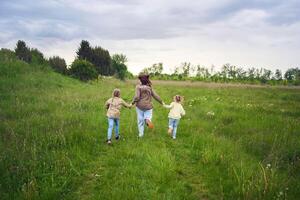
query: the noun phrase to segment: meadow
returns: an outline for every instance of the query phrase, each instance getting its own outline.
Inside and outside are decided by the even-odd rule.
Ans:
[[[184,108],[188,114],[180,122],[176,140],[172,140],[167,134],[168,110],[155,102],[153,123],[156,127],[152,130],[146,130],[144,138],[138,139],[135,108],[122,110],[121,119],[121,140],[110,145],[105,144],[107,127],[104,104],[111,95],[113,89],[117,87],[121,89],[121,97],[130,103],[134,94],[135,82],[131,81],[123,82],[113,79],[103,79],[86,83],[55,73],[48,67],[36,65],[29,65],[21,61],[1,59],[0,65],[0,199],[299,199],[300,193],[300,88],[252,87],[210,87],[206,85],[166,84],[155,82],[153,87],[166,103],[170,103],[172,98],[176,93],[185,96]]]

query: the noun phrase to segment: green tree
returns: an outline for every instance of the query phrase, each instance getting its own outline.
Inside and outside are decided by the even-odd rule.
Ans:
[[[97,72],[102,75],[109,76],[113,75],[115,72],[114,68],[112,68],[111,62],[111,58],[108,50],[106,50],[99,46],[96,46],[96,47],[92,49],[92,58],[90,62],[92,62],[96,68]]]
[[[52,68],[57,72],[64,74],[68,73],[67,72],[67,67],[66,63],[64,59],[59,57],[60,56],[54,56],[49,58],[49,63]]]
[[[31,49],[30,51],[32,58],[31,62],[34,63],[40,64],[44,64],[47,63],[46,59],[45,59],[43,54],[42,52],[35,48]]]
[[[94,65],[97,72],[99,74],[106,76],[110,76],[114,74],[115,72],[111,64],[111,58],[108,50],[106,50],[99,46],[94,47],[96,48],[91,47],[89,42],[85,40],[82,40],[79,48],[77,51],[77,58],[82,60],[86,60],[90,62]]]
[[[206,79],[210,77],[212,75],[209,73],[209,69],[204,67],[205,66],[201,67],[199,64],[196,68],[196,76],[202,78],[202,79]]]
[[[90,46],[89,42],[85,40],[82,40],[78,49],[76,53],[77,53],[77,58],[82,60],[86,60],[91,62],[92,60],[92,48]]]
[[[83,81],[86,81],[97,78],[97,72],[95,68],[92,63],[88,62],[90,61],[77,59],[72,63],[70,70],[70,75],[75,78],[79,79]]]
[[[153,76],[157,76],[161,74],[162,74],[163,68],[163,63],[156,63],[154,64],[150,67],[144,69],[143,72],[147,73]]]
[[[125,63],[127,62],[127,59],[125,55],[121,54],[114,54],[112,57],[112,68],[115,69],[116,74],[117,78],[119,78],[121,80],[125,80],[125,79],[127,72],[127,67]]]
[[[186,62],[185,62],[181,64],[182,71],[183,71],[182,75],[185,77],[186,77],[190,76],[191,64],[192,63]]]
[[[278,81],[282,80],[282,74],[281,70],[277,69],[276,69],[274,78],[276,79],[274,80],[280,80]]]
[[[291,82],[292,81],[293,81],[297,84],[299,84],[300,82],[300,69],[298,68],[291,68],[287,70],[284,75],[285,79],[286,79]]]
[[[247,71],[247,79],[253,81],[255,78],[255,71],[256,69],[252,67],[253,68],[249,68]]]
[[[32,56],[29,48],[27,47],[25,42],[21,40],[18,40],[17,44],[16,45],[15,51],[16,55],[19,59],[24,61],[28,63],[30,63],[32,59]]]

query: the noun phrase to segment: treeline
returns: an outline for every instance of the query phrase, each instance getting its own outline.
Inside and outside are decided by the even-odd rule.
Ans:
[[[281,70],[277,69],[273,71],[263,68],[249,68],[245,70],[244,68],[228,64],[223,65],[219,71],[216,71],[215,66],[208,68],[204,66],[198,65],[195,66],[188,62],[183,62],[179,67],[175,67],[170,74],[163,73],[163,63],[158,63],[154,64],[150,67],[143,69],[143,72],[148,73],[152,76],[152,79],[167,80],[187,80],[196,81],[219,82],[235,82],[257,84],[270,84],[274,85],[278,84],[289,85],[300,85],[300,68],[290,68],[283,73]]]
[[[1,49],[1,51],[5,51],[10,54],[15,56],[19,59],[28,63],[33,63],[41,65],[47,65],[57,72],[66,75],[85,81],[95,79],[100,77],[98,76],[115,76],[123,81],[126,78],[132,78],[133,76],[127,69],[126,65],[127,59],[125,55],[121,54],[115,54],[111,56],[110,55],[109,51],[99,46],[91,47],[88,41],[82,40],[78,49],[76,53],[77,55],[75,59],[69,67],[67,65],[64,59],[58,56],[53,56],[47,59],[42,52],[35,48],[29,48],[24,41],[19,40],[16,45],[14,51],[6,49]]]

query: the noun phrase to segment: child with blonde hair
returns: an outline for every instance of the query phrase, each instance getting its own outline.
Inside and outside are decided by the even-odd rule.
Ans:
[[[119,135],[119,127],[120,115],[120,111],[122,107],[123,106],[127,108],[131,108],[133,104],[129,104],[125,102],[121,97],[120,99],[120,89],[115,88],[113,92],[112,98],[108,99],[105,104],[105,106],[107,110],[108,125],[107,138],[107,144],[111,144],[112,131],[115,124],[115,139],[118,140],[120,136]]]
[[[175,139],[176,139],[177,128],[181,117],[185,115],[185,111],[182,105],[183,99],[183,97],[177,95],[173,97],[173,102],[169,105],[164,104],[163,106],[166,108],[170,109],[170,111],[168,115],[169,121],[169,127],[168,132],[174,140]]]

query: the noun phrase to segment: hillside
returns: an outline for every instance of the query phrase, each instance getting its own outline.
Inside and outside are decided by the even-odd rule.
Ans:
[[[121,141],[113,141],[113,145],[109,146],[105,143],[107,127],[107,120],[105,116],[104,102],[110,97],[113,89],[117,87],[121,89],[121,97],[127,101],[131,101],[135,87],[133,82],[123,82],[113,79],[107,79],[86,83],[53,72],[49,67],[26,63],[0,54],[0,187],[1,199],[297,199],[300,195],[300,94],[299,89],[286,90],[281,88],[189,87],[182,85],[157,84],[153,87],[166,103],[170,102],[173,95],[180,94],[186,97],[185,108],[188,114],[180,122],[177,140],[171,140],[166,133],[168,111],[155,102],[154,117],[155,130],[151,131],[147,130],[144,138],[138,140],[135,109],[123,109],[121,119]]]

